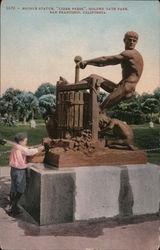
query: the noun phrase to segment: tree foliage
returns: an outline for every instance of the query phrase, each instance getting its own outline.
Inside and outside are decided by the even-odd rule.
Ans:
[[[11,126],[15,124],[15,120],[17,119],[17,114],[19,106],[19,101],[18,97],[21,93],[21,91],[16,89],[10,88],[9,88],[0,99],[0,110],[1,120],[1,124],[5,124]]]
[[[23,118],[24,122],[25,123],[28,118],[32,116],[33,119],[34,117],[34,115],[39,112],[39,102],[37,98],[33,93],[29,92],[25,92],[23,91],[19,96],[18,94],[19,104],[18,112],[19,114],[19,118],[21,121]]]
[[[150,120],[152,120],[153,116],[154,113],[158,113],[159,111],[159,102],[156,98],[150,97],[152,98],[148,98],[142,103],[141,104],[141,108],[143,112],[144,113],[150,117]]]
[[[150,121],[151,120],[158,121],[160,102],[160,100],[156,99],[154,95],[154,94],[143,93],[142,95],[138,95],[137,93],[129,100],[120,102],[120,103],[107,112],[111,117],[120,119],[125,121],[130,124],[139,124]]]
[[[56,96],[52,94],[46,94],[48,95],[44,95],[39,98],[39,106],[43,117],[47,117],[45,116],[50,115],[54,113],[56,108]]]
[[[35,94],[36,97],[39,98],[44,95],[46,95],[51,94],[56,95],[56,86],[51,84],[52,83],[44,83],[40,85],[36,91]]]
[[[6,91],[0,99],[0,125],[14,125],[16,120],[25,122],[27,119],[41,117],[45,118],[46,116],[54,113],[56,108],[56,87],[50,83],[42,83],[38,88],[35,93],[22,91],[16,89],[10,88]],[[140,124],[152,120],[155,122],[159,122],[160,112],[160,88],[156,88],[153,94],[144,93],[140,95],[136,93],[130,100],[123,101],[111,108],[112,109],[107,110],[107,114],[114,118],[116,118],[125,121],[130,124]],[[106,92],[100,92],[98,99],[98,103],[102,103],[107,96]]]
[[[102,92],[102,90],[99,94],[98,98],[98,102],[101,103],[104,101],[107,96],[107,93],[106,92]]]
[[[160,101],[160,87],[157,87],[154,91],[154,96],[156,99]]]

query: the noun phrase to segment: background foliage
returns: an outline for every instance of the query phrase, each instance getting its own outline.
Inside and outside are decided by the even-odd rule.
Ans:
[[[9,126],[16,125],[16,123],[22,121],[25,123],[32,118],[33,119],[37,119],[44,118],[49,115],[54,114],[56,106],[56,86],[49,83],[42,83],[34,93],[29,92],[21,91],[17,89],[9,88],[3,95],[0,99],[0,125],[7,125]],[[144,93],[140,95],[136,93],[130,100],[124,101],[115,106],[111,109],[107,111],[107,114],[113,118],[116,118],[125,121],[129,124],[141,124],[152,121],[159,124],[160,110],[160,88],[156,88],[153,94]],[[107,96],[107,94],[101,91],[98,100],[101,104]]]

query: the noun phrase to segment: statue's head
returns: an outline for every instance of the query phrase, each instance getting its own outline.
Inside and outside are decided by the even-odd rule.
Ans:
[[[127,31],[129,32],[126,32],[124,37],[125,49],[130,50],[134,49],[137,43],[138,39],[138,34],[136,32],[132,31]]]
[[[99,126],[101,130],[102,128],[102,130],[108,127],[111,122],[111,118],[105,114],[101,113],[99,119]]]

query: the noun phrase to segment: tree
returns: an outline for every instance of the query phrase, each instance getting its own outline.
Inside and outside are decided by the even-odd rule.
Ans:
[[[36,91],[35,94],[36,97],[39,98],[44,95],[46,95],[51,94],[56,95],[56,86],[51,84],[52,83],[44,83],[40,85]]]
[[[158,100],[158,115],[157,120],[159,124],[160,112],[160,87],[157,87],[154,92],[154,98]]]
[[[108,94],[105,92],[100,91],[98,98],[98,102],[101,103],[104,101]]]
[[[154,91],[154,99],[155,97],[158,101],[159,100],[160,103],[160,87],[157,87]]]
[[[52,94],[46,94],[48,95],[44,95],[39,98],[39,106],[43,117],[47,117],[45,116],[50,115],[54,113],[56,108],[56,96]]]
[[[141,105],[141,107],[142,111],[146,114],[149,114],[150,115],[150,119],[152,122],[153,114],[154,113],[158,113],[159,111],[159,102],[156,98],[152,97],[151,98],[147,98]]]
[[[153,96],[153,94],[145,93],[143,93],[140,97],[139,95],[139,99],[140,103],[144,103],[148,98],[152,98]]]
[[[9,88],[0,99],[0,113],[2,118],[1,118],[4,122],[4,124],[9,125],[13,125],[18,117],[18,112],[19,102],[18,95],[22,94],[21,93],[21,91],[17,89]]]
[[[139,96],[136,92],[135,95],[130,99],[125,101],[121,101],[118,105],[115,105],[111,110],[107,112],[111,117],[119,119],[125,121],[130,124],[137,124],[142,123],[145,121],[145,117],[141,109],[140,94]]]
[[[19,96],[18,94],[19,104],[19,110],[18,108],[20,118],[23,119],[24,123],[25,125],[26,123],[26,121],[31,115],[33,120],[34,119],[34,115],[39,112],[39,102],[37,98],[35,97],[33,93],[29,92],[25,92],[23,91]]]

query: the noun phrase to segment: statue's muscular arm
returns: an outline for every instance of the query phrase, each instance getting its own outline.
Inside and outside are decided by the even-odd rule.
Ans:
[[[115,122],[113,118],[107,128],[109,129],[113,129],[115,124]]]
[[[80,66],[81,68],[85,68],[87,65],[91,65],[99,67],[101,67],[109,65],[114,65],[121,64],[124,58],[125,57],[121,54],[117,54],[119,55],[108,56],[104,56],[96,58],[93,59],[80,62]]]

